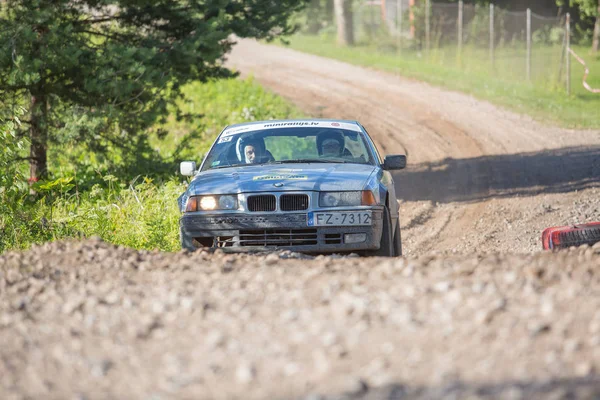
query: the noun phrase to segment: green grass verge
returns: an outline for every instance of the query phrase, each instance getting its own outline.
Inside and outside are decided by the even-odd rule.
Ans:
[[[521,113],[527,114],[541,121],[571,128],[600,128],[600,94],[592,94],[582,87],[583,67],[573,59],[572,66],[572,94],[567,96],[564,83],[559,80],[561,57],[561,47],[533,48],[532,83],[525,81],[525,62],[524,49],[503,49],[496,52],[495,71],[491,67],[488,51],[481,49],[464,49],[461,58],[457,57],[456,49],[451,48],[432,50],[427,58],[423,53],[408,49],[398,53],[394,50],[387,50],[380,45],[370,44],[361,44],[348,48],[338,47],[332,37],[299,35],[289,38],[291,48],[297,50],[343,61],[357,65],[379,69],[400,74],[405,77],[414,78],[439,86],[467,93]],[[588,81],[593,87],[600,88],[600,56],[592,57],[587,48],[574,48],[577,52],[585,58],[591,71]]]

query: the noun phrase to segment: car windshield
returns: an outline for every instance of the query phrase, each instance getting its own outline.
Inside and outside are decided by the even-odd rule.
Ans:
[[[327,127],[296,127],[257,129],[246,131],[226,130],[219,137],[207,156],[203,166],[202,170],[247,165],[299,163],[342,163],[373,164],[374,160],[363,134],[355,125],[350,129]]]

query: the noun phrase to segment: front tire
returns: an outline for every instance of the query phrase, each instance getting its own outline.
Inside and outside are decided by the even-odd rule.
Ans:
[[[183,233],[182,229],[180,228],[179,232],[179,236],[182,250],[187,250],[191,252],[195,251],[196,247],[193,245],[193,241],[191,237],[189,237]]]
[[[395,228],[394,239],[393,243],[394,251],[394,256],[399,257],[403,256],[402,252],[401,231],[399,220],[399,215],[398,217]]]
[[[383,221],[382,234],[380,244],[380,249],[371,251],[366,254],[367,256],[382,257],[394,257],[394,240],[393,231],[391,225],[391,219],[389,210],[387,206],[385,206],[383,212],[382,217]]]

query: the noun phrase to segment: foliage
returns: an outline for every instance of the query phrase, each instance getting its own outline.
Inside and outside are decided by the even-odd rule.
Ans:
[[[62,178],[39,185],[44,186],[41,199],[34,203],[21,203],[13,210],[19,214],[18,220],[8,221],[8,235],[0,236],[0,253],[8,249],[27,248],[32,244],[67,238],[82,238],[97,236],[111,243],[137,248],[176,251],[178,247],[178,222],[179,214],[175,198],[185,190],[184,184],[173,178],[163,184],[156,184],[147,178],[139,178],[128,185],[118,181],[116,177],[108,175],[104,177],[105,185],[95,184],[90,191],[82,193],[73,193],[66,191],[65,183],[69,180]]]
[[[106,185],[95,184],[89,191],[78,196],[70,195],[62,195],[52,203],[53,217],[47,230],[52,232],[52,240],[68,237],[79,237],[100,236],[103,240],[116,244],[141,249],[157,249],[167,251],[175,251],[179,249],[178,226],[179,213],[175,199],[186,189],[184,183],[173,178],[163,184],[155,184],[151,179],[139,177],[128,185],[119,181],[112,174],[104,177]]]
[[[598,14],[598,10],[599,4],[597,0],[557,0],[557,4],[560,6],[568,5],[572,7],[578,7],[581,13],[587,16],[591,16],[596,17]]]
[[[298,13],[294,17],[294,22],[299,25],[302,31],[311,34],[317,34],[325,30],[329,30],[334,29],[334,17],[333,0],[310,0],[305,9]]]
[[[600,4],[597,0],[556,0],[557,5],[564,7],[571,11],[572,21],[572,30],[575,41],[576,40],[580,43],[588,43],[592,40],[594,29],[594,24],[597,18],[600,18],[598,11]]]
[[[217,0],[152,0],[141,2],[137,0],[55,0],[6,0],[0,4],[0,99],[12,99],[18,104],[31,101],[28,120],[33,152],[32,164],[41,176],[45,175],[47,143],[62,143],[68,138],[84,143],[93,151],[106,152],[113,148],[121,148],[123,156],[138,153],[139,147],[148,150],[144,130],[158,121],[164,121],[168,108],[180,94],[182,85],[193,80],[205,81],[209,78],[232,76],[222,65],[222,56],[229,51],[234,42],[231,35],[271,39],[277,35],[291,32],[294,28],[287,22],[288,17],[303,6],[304,0],[251,0],[239,1]]]
[[[25,110],[18,108],[9,114],[0,116],[0,253],[3,249],[3,243],[7,241],[15,242],[15,237],[19,235],[19,207],[28,193],[28,185],[16,160],[20,157],[23,150],[26,146],[26,140],[18,136],[17,129],[21,124],[20,117],[24,114]]]

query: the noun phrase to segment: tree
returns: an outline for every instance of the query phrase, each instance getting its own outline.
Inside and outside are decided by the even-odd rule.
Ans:
[[[81,139],[92,146],[104,140],[117,146],[131,146],[138,134],[166,115],[168,105],[180,95],[180,87],[187,82],[231,75],[222,65],[223,59],[234,43],[232,36],[272,39],[279,34],[287,34],[294,31],[287,18],[305,4],[304,0],[7,0],[0,3],[0,99],[26,106],[30,114],[22,120],[27,126],[30,145],[30,177],[34,180],[47,176],[47,146],[63,134],[66,117],[78,114],[94,121],[93,129],[88,126],[75,127]]]
[[[599,51],[600,47],[600,0],[598,0],[598,2],[596,10],[596,18],[594,30],[593,35],[593,52],[596,53]]]
[[[570,6],[574,7],[578,7],[579,11],[583,16],[591,18],[595,18],[595,22],[593,31],[592,36],[592,49],[594,53],[598,52],[600,48],[600,0],[557,0],[557,5],[564,5],[568,2]]]
[[[334,7],[337,30],[337,44],[344,46],[349,46],[354,44],[353,20],[352,5],[352,0],[334,0]]]
[[[310,1],[303,14],[305,19],[301,22],[303,23],[305,32],[313,35],[317,34],[325,27],[333,22],[333,0],[310,0]]]

